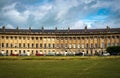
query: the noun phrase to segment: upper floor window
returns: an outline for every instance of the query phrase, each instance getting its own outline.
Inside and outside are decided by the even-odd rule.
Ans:
[[[81,38],[84,40],[84,37]]]
[[[83,43],[81,47],[84,48],[84,44]]]
[[[13,44],[11,42],[10,47],[13,47]]]
[[[21,37],[18,38],[21,39]]]
[[[6,36],[6,40],[7,39],[10,37]]]
[[[42,44],[40,44],[40,48],[42,48]]]
[[[113,40],[115,37],[116,36],[112,36]]]
[[[119,40],[119,36],[115,36],[118,38]]]
[[[8,47],[8,43],[6,43],[6,47]]]
[[[29,49],[30,45],[28,42],[28,47]]]
[[[93,46],[95,45],[91,44],[91,48],[95,47]]]
[[[53,48],[55,48],[55,44],[53,44]]]
[[[47,48],[46,44],[44,44],[44,48]]]
[[[21,43],[19,43],[19,47],[21,47]]]
[[[40,37],[40,40],[42,40],[42,37]]]
[[[48,44],[49,49],[51,46],[51,44]]]
[[[15,36],[15,39],[17,39],[17,36]]]
[[[32,40],[34,40],[34,37],[32,37]]]
[[[89,46],[87,42],[86,47],[87,49]]]
[[[38,48],[38,44],[36,44],[36,48]]]
[[[12,39],[13,39],[13,36],[9,37]]]
[[[4,36],[2,36],[2,39],[4,39]]]
[[[96,44],[95,42],[95,48],[99,47],[98,46],[97,42]]]
[[[36,37],[36,40],[38,40],[38,37]]]
[[[32,47],[33,49],[34,45],[32,42]]]
[[[23,43],[23,47],[25,47],[25,43]]]
[[[78,48],[80,48],[80,44],[78,44]]]
[[[110,39],[110,36],[108,36],[108,39]]]
[[[4,47],[4,43],[2,43],[2,47]]]

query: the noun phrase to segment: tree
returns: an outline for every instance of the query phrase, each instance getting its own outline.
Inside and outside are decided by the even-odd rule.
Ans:
[[[111,47],[107,47],[106,51],[110,53],[110,55],[119,55],[120,53],[120,46],[109,46]]]

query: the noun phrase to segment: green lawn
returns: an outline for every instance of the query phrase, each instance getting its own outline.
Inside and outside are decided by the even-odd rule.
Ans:
[[[120,56],[116,57],[0,57],[0,78],[120,78]],[[33,58],[35,59],[32,59]],[[74,58],[76,59],[73,59]]]

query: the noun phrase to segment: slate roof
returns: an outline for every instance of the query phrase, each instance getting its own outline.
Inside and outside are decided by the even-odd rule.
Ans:
[[[112,32],[116,32],[120,33],[120,28],[109,28],[111,29],[106,30],[108,29],[87,29],[85,32],[85,29],[71,29],[70,28],[69,33],[89,33],[102,32],[109,32],[107,31]],[[37,33],[35,32],[39,33],[42,32],[42,29],[30,29],[32,30],[26,29],[4,29],[0,28],[0,33],[7,32],[28,32]],[[60,30],[58,29],[57,31],[54,29],[44,29],[44,33],[53,33],[58,32],[61,33],[68,32],[68,29],[64,30]]]

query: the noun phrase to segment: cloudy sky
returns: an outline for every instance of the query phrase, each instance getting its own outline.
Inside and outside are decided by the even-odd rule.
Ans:
[[[5,25],[7,29],[8,28],[16,28],[18,25],[20,29],[26,28],[24,29],[31,27],[35,29],[41,29],[42,26],[47,29],[53,29],[56,27],[58,27],[60,29],[65,29],[69,27],[72,29],[81,29],[85,27],[87,24],[88,28],[104,28],[107,26],[113,27],[115,28],[119,27],[120,29],[120,0],[0,0],[0,28]]]

